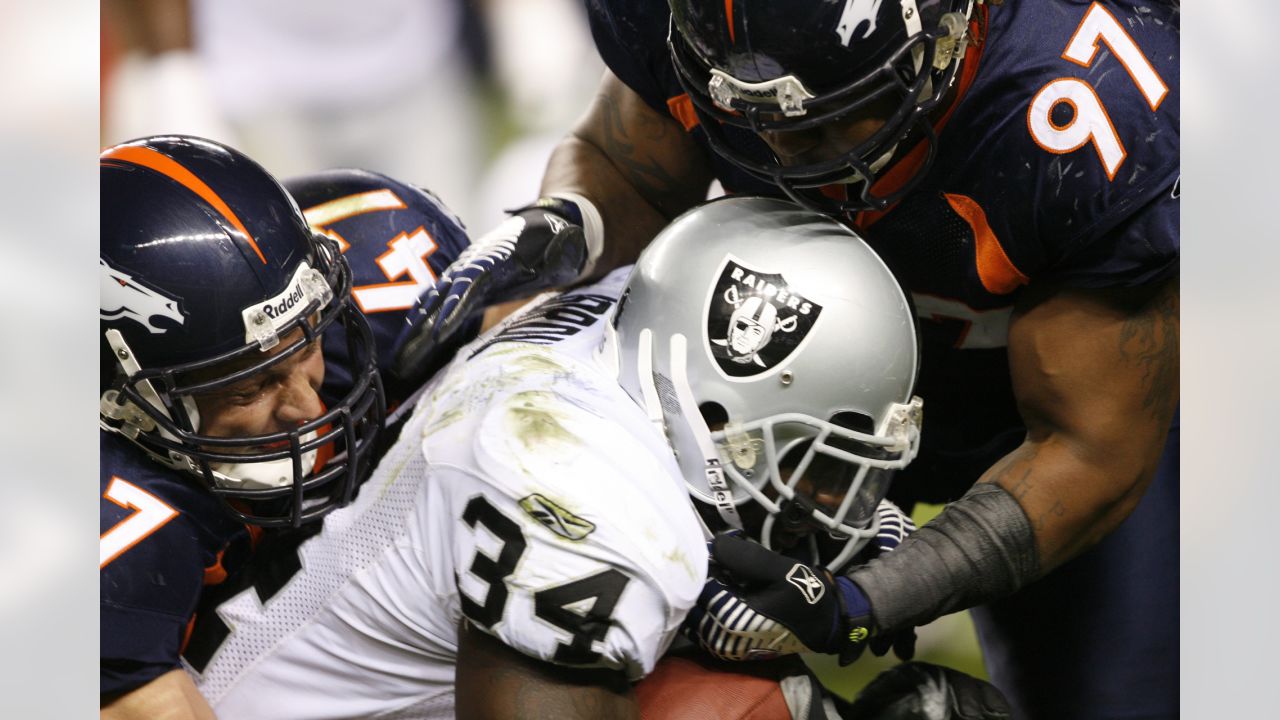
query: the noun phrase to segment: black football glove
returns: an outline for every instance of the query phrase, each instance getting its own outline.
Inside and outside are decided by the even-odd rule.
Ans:
[[[784,654],[808,651],[839,655],[841,664],[848,664],[861,655],[874,631],[869,602],[853,582],[772,551],[735,533],[717,536],[710,544],[712,571],[696,605],[685,620],[685,634],[717,658],[729,660],[768,659]]]
[[[545,289],[573,283],[583,271],[590,255],[583,225],[583,212],[578,203],[555,197],[543,197],[533,204],[513,211],[510,217],[496,228],[476,240],[449,265],[423,297],[414,322],[415,329],[397,353],[391,370],[398,377],[413,377],[415,369],[434,362],[436,352],[445,348],[449,339],[469,320],[491,305],[528,296]]]
[[[846,720],[1008,720],[1013,717],[1011,707],[999,690],[989,683],[956,670],[922,662],[907,662],[882,672],[860,692],[851,705],[841,708],[840,716]]]
[[[888,634],[875,633],[868,600],[853,582],[770,551],[734,533],[717,537],[707,546],[712,559],[708,580],[682,628],[688,638],[718,658],[729,660],[767,659],[781,655],[809,651],[838,654],[843,665],[854,661],[868,646],[878,657],[892,649],[903,660],[913,657],[915,641],[914,629]],[[910,518],[891,502],[883,499],[877,509],[880,529],[870,546],[876,555],[894,550],[915,527]]]

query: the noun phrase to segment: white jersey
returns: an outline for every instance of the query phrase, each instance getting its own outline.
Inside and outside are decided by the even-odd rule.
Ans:
[[[649,672],[668,646],[706,579],[705,540],[674,458],[661,433],[617,384],[609,355],[601,353],[606,324],[627,275],[620,270],[596,285],[544,300],[473,342],[426,390],[398,439],[350,506],[327,516],[322,531],[299,548],[302,570],[263,605],[253,590],[239,594],[216,611],[231,631],[196,681],[220,718],[452,717],[458,626],[463,617],[527,655],[562,664],[623,670],[634,681]]]

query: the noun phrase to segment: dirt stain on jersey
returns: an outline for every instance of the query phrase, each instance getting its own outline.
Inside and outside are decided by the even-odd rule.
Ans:
[[[530,376],[542,376],[553,380],[559,377],[567,377],[572,375],[571,371],[548,354],[529,352],[513,358],[504,365],[503,376],[513,381],[520,380]]]
[[[531,452],[545,453],[549,450],[553,451],[580,447],[583,441],[564,426],[565,413],[557,408],[556,394],[544,391],[524,391],[513,395],[505,401],[505,426],[512,436]]]
[[[677,547],[670,552],[664,555],[663,559],[674,564],[677,564],[685,570],[689,578],[693,579],[697,579],[698,575],[689,559],[681,548]]]

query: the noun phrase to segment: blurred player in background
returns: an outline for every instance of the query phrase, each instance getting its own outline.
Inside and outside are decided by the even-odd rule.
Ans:
[[[709,204],[674,223],[629,274],[619,269],[597,284],[539,299],[461,351],[456,361],[432,381],[399,436],[353,504],[327,517],[323,533],[305,542],[270,595],[250,589],[217,608],[222,640],[210,657],[189,657],[201,694],[224,717],[636,717],[631,683],[652,672],[705,583],[707,524],[729,523],[773,549],[797,556],[794,596],[827,606],[839,601],[816,592],[814,574],[895,545],[910,523],[883,497],[893,472],[910,462],[918,447],[920,403],[912,394],[918,355],[914,320],[906,297],[883,263],[848,229],[788,202],[745,198]],[[762,656],[821,642],[849,629],[831,624],[759,651]],[[859,379],[831,387],[825,379],[832,366],[856,365]],[[836,701],[806,700],[817,718],[836,713]],[[828,259],[819,266],[804,260],[813,251]]]
[[[731,192],[782,194],[858,227],[913,294],[922,317],[925,351],[920,383],[931,407],[921,455],[893,491],[900,501],[952,503],[897,552],[839,579],[843,618],[871,618],[869,637],[889,635],[972,606],[989,671],[1026,717],[1176,717],[1178,697],[1178,505],[1179,11],[1177,3],[1058,0],[1040,3],[922,0],[761,3],[673,0],[667,6],[650,2],[588,2],[593,36],[609,70],[592,105],[552,158],[541,187],[543,199],[476,243],[479,248],[446,272],[428,310],[430,334],[405,343],[403,363],[411,367],[479,307],[547,284],[606,270],[632,257],[667,221],[703,198],[713,177]],[[768,586],[785,587],[786,577],[753,577],[735,599],[793,629],[812,617],[772,604]],[[584,263],[566,267],[529,265],[541,248],[568,238],[581,243]],[[727,540],[716,548],[718,561],[740,569],[771,567],[756,547]],[[707,607],[718,635],[702,640],[730,656],[734,626],[723,605]],[[843,654],[863,638],[847,638],[818,649]]]
[[[178,132],[225,139],[281,178],[329,167],[361,167],[429,188],[465,218],[485,155],[483,145],[487,122],[477,88],[477,58],[484,58],[482,17],[474,3],[457,0],[371,0],[357,4],[339,0],[107,0],[103,5],[104,23],[121,49],[104,88],[104,132],[106,144],[160,132]]]
[[[603,66],[592,44],[584,10],[578,0],[376,0],[366,3],[300,0],[103,0],[103,143],[108,144],[159,132],[178,132],[225,139],[280,177],[326,167],[362,167],[433,189],[470,226],[490,226],[533,194],[551,151],[591,95]]]
[[[109,148],[101,153],[100,291],[100,456],[101,696],[104,718],[198,717],[209,711],[179,666],[179,653],[199,650],[189,644],[194,617],[228,579],[237,581],[254,551],[272,547],[285,530],[301,532],[350,499],[382,446],[395,434],[384,426],[386,403],[397,404],[431,372],[383,386],[380,370],[393,355],[418,295],[468,243],[459,221],[430,194],[377,174],[351,170],[321,172],[289,183],[290,194],[256,163],[222,144],[187,136],[159,136]]]

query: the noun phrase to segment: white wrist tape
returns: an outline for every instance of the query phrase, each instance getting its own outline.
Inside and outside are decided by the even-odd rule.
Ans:
[[[599,211],[591,201],[580,194],[569,192],[554,192],[546,195],[552,197],[574,203],[582,214],[584,235],[587,249],[587,256],[582,269],[575,282],[585,279],[590,277],[603,250],[604,225]]]

